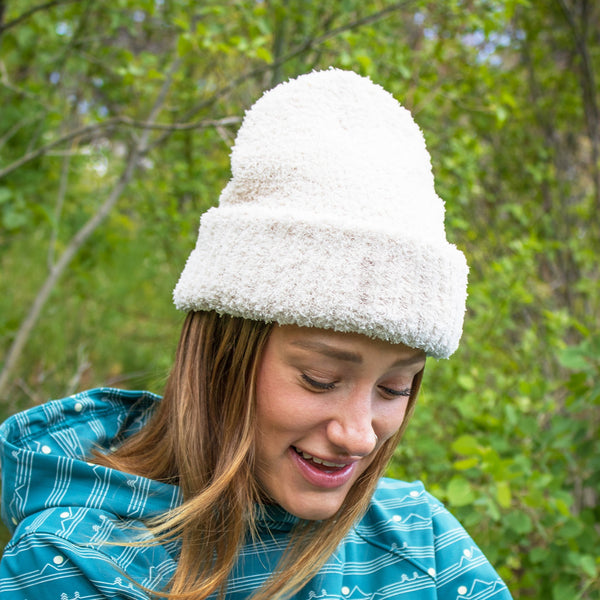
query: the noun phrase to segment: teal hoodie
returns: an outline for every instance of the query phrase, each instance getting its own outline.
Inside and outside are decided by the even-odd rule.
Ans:
[[[0,428],[2,472],[2,518],[13,534],[0,563],[0,597],[12,600],[61,600],[148,599],[148,591],[165,589],[177,566],[178,543],[125,546],[121,543],[151,536],[144,523],[151,517],[164,514],[181,503],[179,488],[85,462],[93,448],[109,449],[145,425],[160,400],[155,394],[108,389],[96,389],[37,407],[9,418]],[[437,500],[427,493],[420,482],[409,483],[382,478],[364,517],[358,521],[323,568],[294,598],[300,600],[340,599],[345,600],[507,600],[511,597],[505,585],[464,529]],[[259,525],[260,538],[245,545],[228,583],[227,600],[246,599],[264,583],[280,558],[297,518],[274,506],[268,510]]]

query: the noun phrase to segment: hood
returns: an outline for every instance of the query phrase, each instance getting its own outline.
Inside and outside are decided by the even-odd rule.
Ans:
[[[148,392],[126,391],[101,387],[60,400],[55,400],[10,417],[0,427],[0,457],[2,473],[1,517],[12,533],[23,519],[46,509],[60,507],[79,507],[105,510],[123,519],[144,519],[164,513],[180,504],[181,498],[178,487],[121,472],[88,462],[93,449],[108,450],[139,429],[147,422],[160,400],[159,396]]]

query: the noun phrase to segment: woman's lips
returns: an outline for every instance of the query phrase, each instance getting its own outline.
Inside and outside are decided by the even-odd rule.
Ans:
[[[297,453],[301,455],[305,460],[309,460],[319,465],[323,465],[323,467],[338,468],[342,468],[347,466],[348,462],[336,462],[330,461],[317,457],[299,449],[296,447],[294,447]]]
[[[345,463],[338,463],[317,458],[307,453],[300,451],[293,447],[290,447],[289,452],[292,460],[306,481],[315,486],[328,489],[339,487],[347,483],[351,478],[357,466],[357,462]]]

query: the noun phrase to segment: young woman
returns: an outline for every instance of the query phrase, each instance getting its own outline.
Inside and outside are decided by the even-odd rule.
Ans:
[[[386,91],[354,73],[332,70],[307,74],[268,91],[247,113],[232,152],[232,177],[217,206],[202,216],[198,240],[174,292],[176,306],[188,313],[163,399],[148,393],[98,389],[44,405],[9,419],[1,428],[4,521],[15,531],[0,564],[0,594],[11,599],[183,598],[414,599],[509,599],[507,588],[463,528],[421,485],[381,478],[413,410],[427,356],[447,359],[459,345],[465,308],[467,268],[463,254],[445,240],[443,203],[434,190],[430,161],[422,135],[409,113]]]

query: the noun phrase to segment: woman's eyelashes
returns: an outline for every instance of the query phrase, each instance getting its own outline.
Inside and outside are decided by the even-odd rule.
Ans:
[[[335,389],[338,382],[336,381],[320,381],[312,378],[305,373],[301,373],[301,378],[303,382],[315,391],[330,391]],[[379,385],[378,388],[380,390],[381,394],[389,398],[405,397],[409,397],[411,392],[410,386],[405,388],[399,389],[391,388],[387,386]]]
[[[316,380],[310,377],[303,372],[301,376],[303,381],[315,390],[322,391],[326,391],[334,389],[336,385],[336,381],[329,382],[325,382]]]
[[[378,386],[381,392],[385,395],[392,398],[401,397],[410,397],[411,391],[410,387],[402,389],[396,389],[390,388],[386,386]]]

